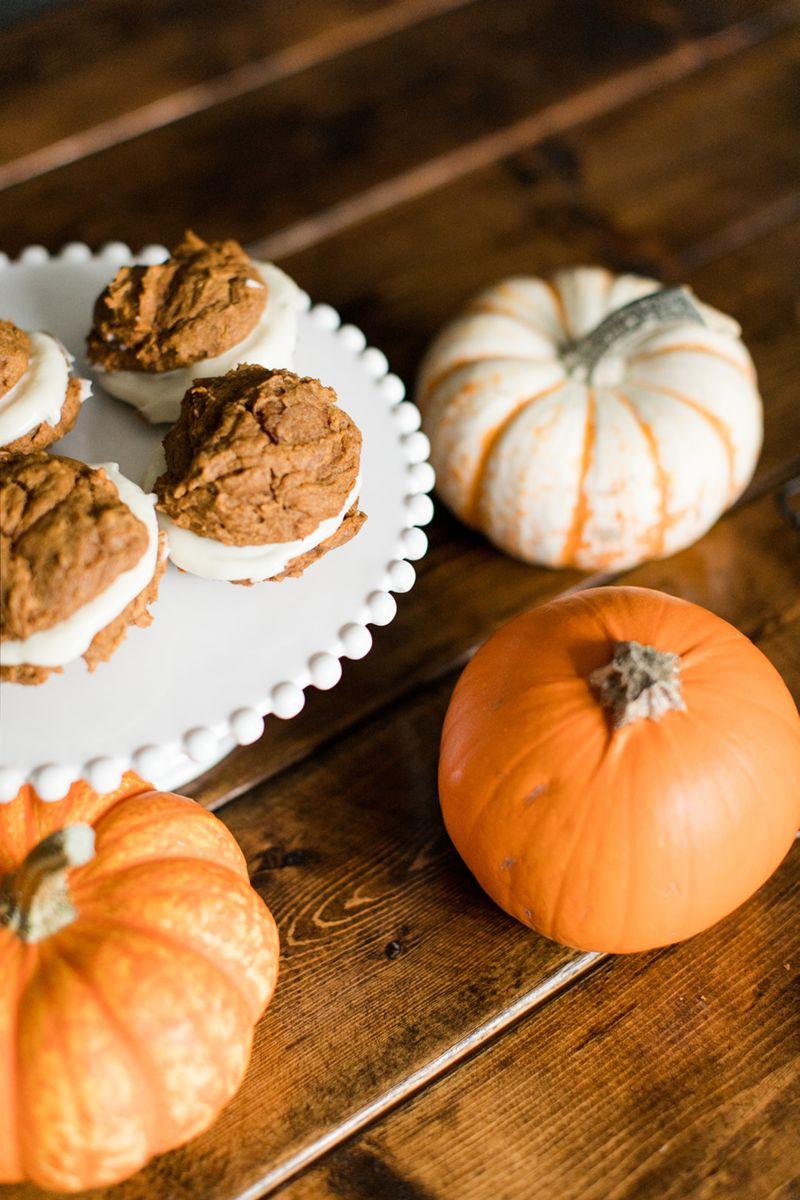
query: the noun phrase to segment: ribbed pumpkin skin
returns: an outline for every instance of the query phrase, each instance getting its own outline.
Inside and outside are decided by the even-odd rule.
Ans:
[[[250,885],[243,853],[221,822],[189,799],[156,792],[130,774],[118,791],[104,797],[77,783],[62,803],[43,803],[27,788],[0,812],[0,874],[13,870],[45,835],[80,820],[94,825],[97,852],[92,862],[69,873],[69,891],[78,915],[72,924],[37,944],[27,945],[6,928],[0,933],[0,1183],[30,1179],[43,1187],[69,1191],[110,1184],[131,1175],[154,1155],[181,1144],[207,1128],[238,1088],[248,1064],[254,1026],[275,990],[279,951],[276,922]]]
[[[672,322],[657,326],[635,344],[618,343],[599,363],[590,383],[569,362],[570,351],[612,312],[660,289],[656,280],[583,267],[558,272],[551,282],[531,277],[510,278],[486,290],[438,335],[422,363],[416,397],[430,444],[439,495],[463,522],[481,531],[502,550],[525,561],[547,565],[616,570],[673,553],[698,539],[739,495],[751,477],[762,442],[762,409],[753,365],[735,321],[697,301],[706,323]]]
[[[455,846],[484,889],[510,915],[551,938],[579,949],[612,952],[641,951],[685,939],[717,922],[744,901],[771,875],[790,847],[800,821],[800,716],[782,679],[763,654],[737,629],[698,606],[644,588],[591,589],[540,607],[510,622],[486,643],[461,675],[448,709],[442,737],[439,783],[444,820]],[[686,712],[670,711],[658,722],[647,719],[613,731],[588,676],[609,661],[616,641],[632,640],[679,654]]]

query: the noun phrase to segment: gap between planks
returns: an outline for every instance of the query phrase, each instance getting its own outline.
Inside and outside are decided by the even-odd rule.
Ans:
[[[189,117],[321,64],[329,60],[451,11],[473,4],[476,0],[401,0],[385,8],[351,19],[268,56],[242,65],[224,74],[192,85],[23,155],[0,166],[0,190],[4,190]]]
[[[557,101],[505,128],[458,147],[255,242],[254,251],[260,258],[269,260],[287,258],[404,203],[411,202],[542,141],[600,117],[763,42],[800,22],[800,0],[784,0],[764,13],[678,47],[656,59],[623,72],[563,100]]]
[[[257,1200],[283,1185],[349,1138],[360,1132],[419,1091],[435,1082],[469,1056],[481,1050],[516,1023],[546,1002],[556,997],[612,956],[588,952],[580,954],[519,998],[502,1011],[483,1023],[370,1103],[357,1110],[338,1125],[266,1173],[258,1180],[236,1194],[231,1200]]]

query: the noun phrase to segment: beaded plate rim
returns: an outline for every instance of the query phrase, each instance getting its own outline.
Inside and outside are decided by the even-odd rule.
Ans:
[[[235,709],[213,727],[204,725],[186,729],[179,744],[154,742],[132,748],[127,757],[99,755],[80,763],[39,762],[25,766],[0,764],[0,803],[10,802],[24,784],[30,784],[43,801],[62,800],[73,783],[83,780],[98,792],[115,790],[124,772],[130,768],[159,787],[159,781],[181,776],[186,783],[223,758],[236,745],[247,745],[259,739],[267,716],[288,720],[302,712],[309,687],[328,691],[341,680],[343,659],[356,660],[367,656],[373,644],[369,626],[385,626],[392,622],[398,609],[395,595],[410,591],[416,579],[415,563],[424,557],[429,542],[423,528],[434,516],[430,494],[436,479],[429,461],[430,444],[422,429],[419,408],[406,398],[405,384],[390,369],[385,353],[368,343],[365,335],[355,324],[343,323],[337,310],[327,303],[313,304],[306,292],[301,292],[301,310],[318,330],[336,338],[388,400],[400,450],[406,465],[405,525],[399,532],[398,541],[379,576],[371,581],[358,612],[340,628],[336,645],[312,652],[295,676],[272,685],[257,704]],[[97,257],[120,266],[133,262],[156,264],[169,254],[164,245],[148,245],[136,254],[124,243],[115,240],[95,252],[84,242],[70,242],[54,255],[41,245],[29,245],[14,259],[0,252],[0,270],[15,264],[42,265],[53,259],[81,263]]]

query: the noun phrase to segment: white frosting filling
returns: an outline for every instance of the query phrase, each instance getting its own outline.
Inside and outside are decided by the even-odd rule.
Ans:
[[[69,617],[45,630],[37,631],[26,638],[0,641],[0,666],[30,665],[48,667],[64,666],[84,654],[97,634],[115,619],[150,582],[156,569],[158,558],[158,527],[155,511],[155,496],[146,494],[135,484],[121,474],[116,463],[95,464],[103,468],[116,488],[121,500],[145,526],[148,534],[148,545],[135,566],[117,576],[105,590],[82,606]]]
[[[273,368],[287,368],[293,365],[296,342],[301,293],[297,286],[283,271],[271,264],[254,263],[266,283],[268,291],[266,304],[258,323],[248,336],[229,350],[215,357],[204,359],[188,367],[162,373],[139,371],[99,371],[98,377],[104,389],[110,394],[133,405],[151,423],[172,423],[178,419],[182,397],[195,379],[223,375],[238,364],[245,363]],[[253,286],[260,286],[254,279]]]
[[[314,549],[337,531],[360,492],[361,478],[360,473],[341,510],[336,516],[321,521],[314,531],[302,539],[251,546],[235,546],[225,544],[215,539],[204,537],[177,525],[161,511],[157,513],[158,523],[166,535],[170,560],[182,570],[205,579],[231,582],[245,579],[253,583],[268,580],[282,573],[292,560]],[[155,479],[163,468],[163,464],[158,471],[151,467],[146,477]]]
[[[60,420],[69,381],[69,369],[72,358],[56,338],[41,332],[29,333],[30,343],[30,358],[25,372],[17,382],[0,400],[0,446],[4,446],[29,433],[44,422],[55,427]],[[81,380],[81,404],[92,391],[88,381]]]

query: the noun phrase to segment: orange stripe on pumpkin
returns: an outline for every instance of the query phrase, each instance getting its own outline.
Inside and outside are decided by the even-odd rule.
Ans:
[[[729,481],[729,497],[736,493],[735,473],[735,450],[729,430],[721,419],[709,411],[699,402],[669,387],[653,384],[643,380],[638,381],[630,379],[630,385],[665,395],[690,408],[703,418],[715,431],[724,447],[728,463]]]
[[[690,343],[686,342],[634,355],[628,360],[632,362],[645,361],[673,353],[686,351],[706,354],[728,364],[749,381],[753,382],[755,378],[755,369],[749,364],[743,364],[732,356],[698,343]]]
[[[489,460],[499,440],[519,413],[563,387],[565,381],[561,380],[556,383],[531,396],[524,398],[499,423],[495,428],[484,435],[472,483],[467,509],[467,522],[478,526],[486,472]]]
[[[621,392],[615,392],[617,399],[627,407],[637,424],[645,440],[653,465],[659,489],[659,521],[657,526],[649,531],[647,557],[657,557],[663,554],[666,531],[670,521],[668,513],[669,477],[660,459],[658,443],[652,428],[627,395]]]
[[[594,390],[589,390],[587,394],[587,407],[581,468],[577,494],[571,524],[565,540],[562,556],[562,566],[570,565],[582,543],[585,526],[591,514],[591,510],[585,488],[586,481],[591,464],[595,444],[597,427],[596,418],[596,400]]]
[[[471,357],[461,357],[432,377],[425,385],[419,396],[419,403],[424,404],[435,390],[445,383],[458,371],[465,367],[492,362],[496,362],[500,368],[507,363],[531,363],[537,365],[554,360],[547,358],[537,358],[532,356],[512,355],[505,354],[501,356],[488,354]]]
[[[559,288],[551,280],[544,280],[543,282],[551,294],[558,318],[568,338],[572,339],[574,336],[569,319],[564,298]]]

